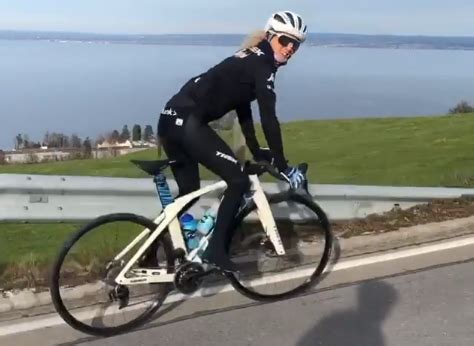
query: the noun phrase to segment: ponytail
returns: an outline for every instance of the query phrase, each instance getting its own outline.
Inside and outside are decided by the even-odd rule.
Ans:
[[[241,49],[245,49],[256,46],[257,45],[267,37],[266,31],[262,30],[256,30],[249,35],[245,38],[242,44]]]

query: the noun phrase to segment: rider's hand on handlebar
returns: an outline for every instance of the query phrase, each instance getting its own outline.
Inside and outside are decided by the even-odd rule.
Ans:
[[[302,186],[306,180],[306,178],[304,172],[299,169],[301,168],[295,167],[289,167],[284,171],[280,172],[280,174],[289,184],[291,188],[296,190]]]
[[[265,161],[269,163],[273,166],[275,160],[273,154],[269,148],[259,148],[257,152],[254,153],[254,160],[257,162]]]

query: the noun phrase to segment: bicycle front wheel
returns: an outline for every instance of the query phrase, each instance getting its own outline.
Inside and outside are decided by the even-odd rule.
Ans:
[[[115,279],[119,273],[157,226],[152,220],[133,214],[110,214],[96,219],[79,229],[63,246],[53,266],[51,274],[51,294],[53,303],[60,316],[72,327],[84,333],[99,336],[110,336],[126,332],[143,324],[157,311],[173,287],[173,283],[146,284],[125,286],[116,284]],[[172,271],[174,264],[172,253],[172,246],[165,234],[161,234],[138,263],[142,267]],[[142,233],[142,239],[119,260],[113,260],[122,251]],[[131,269],[138,267],[136,263]]]
[[[303,195],[289,192],[269,196],[270,206],[285,249],[285,255],[277,255],[271,242],[266,238],[260,222],[255,213],[256,207],[253,202],[241,211],[236,218],[233,246],[231,250],[234,262],[238,263],[240,272],[236,274],[226,274],[235,289],[245,296],[254,300],[263,301],[272,301],[289,298],[305,291],[314,286],[320,278],[330,258],[333,244],[333,237],[328,219],[325,213],[312,199],[310,195]]]

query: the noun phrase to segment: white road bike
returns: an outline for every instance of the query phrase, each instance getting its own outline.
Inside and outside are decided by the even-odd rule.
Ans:
[[[323,272],[331,255],[333,237],[327,216],[308,193],[307,181],[300,190],[291,190],[265,195],[259,176],[266,172],[281,180],[281,176],[267,163],[246,163],[244,170],[249,176],[251,185],[234,220],[233,247],[228,248],[234,261],[240,266],[238,273],[221,272],[216,268],[203,262],[200,257],[212,236],[212,231],[201,237],[197,248],[189,249],[178,216],[190,202],[201,196],[226,189],[226,183],[221,180],[175,200],[171,195],[163,170],[171,165],[180,163],[167,160],[154,161],[131,161],[153,177],[163,209],[155,221],[135,214],[123,213],[104,215],[84,225],[66,241],[54,263],[51,273],[51,296],[57,312],[70,326],[85,333],[100,336],[111,336],[129,331],[142,325],[153,317],[173,291],[187,295],[193,294],[208,280],[210,286],[219,285],[222,279],[227,280],[239,292],[249,298],[260,301],[274,301],[288,298],[304,292],[315,285]],[[301,163],[300,168],[306,173],[307,165]]]

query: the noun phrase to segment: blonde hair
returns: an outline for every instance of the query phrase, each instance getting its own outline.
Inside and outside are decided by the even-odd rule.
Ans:
[[[267,37],[266,31],[262,30],[256,30],[246,37],[243,42],[241,46],[241,49],[245,49],[256,46],[257,45]]]

